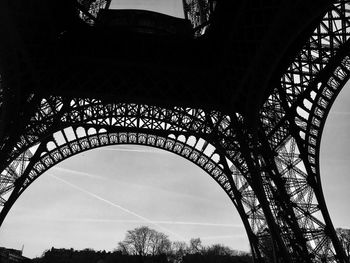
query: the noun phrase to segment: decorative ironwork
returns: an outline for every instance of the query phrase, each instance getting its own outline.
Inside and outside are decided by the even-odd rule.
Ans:
[[[261,125],[271,148],[275,153],[275,162],[278,168],[279,175],[283,178],[285,190],[292,206],[301,232],[305,239],[310,260],[318,262],[333,262],[345,258],[338,243],[324,200],[321,188],[319,165],[319,153],[322,130],[328,113],[335,98],[349,77],[349,17],[346,11],[349,7],[349,1],[336,1],[327,11],[320,23],[316,28],[305,45],[297,55],[281,79],[281,85],[273,91],[260,112]]]
[[[251,245],[254,259],[258,262],[268,262],[272,260],[279,262],[348,262],[333,226],[323,196],[320,178],[319,159],[320,140],[325,121],[331,107],[339,92],[350,76],[350,1],[338,0],[330,4],[314,30],[280,77],[279,82],[268,95],[258,114],[258,121],[254,128],[244,114],[235,112],[228,113],[196,107],[164,106],[128,102],[122,103],[115,99],[106,100],[64,95],[25,94],[20,117],[22,121],[14,135],[1,131],[0,176],[0,224],[23,191],[37,178],[51,167],[65,159],[87,150],[108,145],[127,144],[146,145],[166,150],[182,156],[202,168],[217,182],[230,198],[241,216]],[[205,29],[209,24],[211,15],[215,10],[215,1],[199,1],[185,0],[184,5],[185,15],[197,30],[195,35],[205,34]],[[86,22],[92,24],[99,9],[108,7],[109,1],[78,1],[79,16]],[[0,86],[0,107],[10,98],[2,95],[5,89]],[[15,126],[7,123],[1,117],[2,125]],[[7,80],[6,85],[12,84]]]
[[[183,4],[185,19],[189,19],[190,20],[195,32],[195,35],[198,36],[203,35],[210,24],[211,15],[213,14],[216,4],[216,0],[183,0]]]
[[[98,14],[101,9],[108,9],[112,0],[77,0],[77,9],[79,13],[79,16],[85,23],[93,25],[95,22]]]
[[[225,132],[229,124],[226,116],[222,116],[217,112],[211,112],[209,116],[204,110],[176,107],[171,110],[154,106],[131,104],[105,104],[99,100],[89,99],[74,99],[66,101],[60,97],[51,97],[41,101],[37,113],[31,120],[20,140],[12,152],[17,157],[5,168],[0,177],[0,193],[3,207],[1,213],[0,219],[3,219],[9,209],[22,192],[39,176],[52,166],[71,156],[87,150],[107,145],[124,144],[131,144],[146,145],[163,149],[177,154],[193,162],[210,174],[215,181],[224,189],[244,219],[244,223],[252,243],[252,248],[260,258],[258,243],[260,230],[266,228],[263,215],[252,190],[249,185],[229,160],[209,142],[204,138],[212,136],[213,129]],[[16,184],[19,180],[23,182],[16,189]],[[210,118],[210,125],[206,122]],[[197,131],[195,138],[193,131]]]

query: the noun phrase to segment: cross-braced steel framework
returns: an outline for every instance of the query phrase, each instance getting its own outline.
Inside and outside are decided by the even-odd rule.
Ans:
[[[1,85],[1,134],[0,217],[0,225],[17,199],[32,182],[51,167],[68,158],[84,151],[108,145],[133,144],[155,147],[180,155],[202,168],[219,184],[229,197],[240,215],[249,239],[254,260],[260,262],[349,262],[340,244],[328,213],[322,190],[319,166],[320,141],[326,118],[336,97],[349,78],[350,66],[350,1],[337,0],[330,5],[308,38],[280,78],[280,82],[270,92],[258,113],[258,119],[253,126],[242,113],[235,112],[230,114],[198,107],[164,106],[113,101],[75,96],[31,94],[27,96],[20,117],[27,120],[14,133],[11,129],[14,124],[9,118],[9,111],[13,111],[18,74],[24,74],[20,62],[8,62]],[[186,1],[184,3],[186,13],[194,26],[201,29],[210,25],[210,18],[214,5],[212,1]],[[81,19],[90,24],[94,24],[98,9],[109,7],[110,1],[79,1],[77,5]],[[196,31],[196,35],[204,33]]]

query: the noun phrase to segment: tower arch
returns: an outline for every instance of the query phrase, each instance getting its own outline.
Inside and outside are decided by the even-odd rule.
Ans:
[[[108,131],[108,127],[100,128],[87,125],[86,127],[82,126],[68,127],[57,131],[37,145],[31,147],[14,160],[2,174],[2,178],[8,178],[7,186],[2,188],[2,208],[0,215],[2,221],[15,202],[26,189],[38,178],[52,167],[68,158],[89,150],[106,146],[128,144],[154,147],[168,151],[178,155],[193,163],[202,169],[214,179],[224,191],[233,203],[241,217],[251,243],[252,252],[261,262],[265,247],[262,245],[262,239],[267,235],[263,231],[266,227],[263,216],[253,196],[254,194],[239,172],[232,165],[228,171],[224,166],[227,165],[219,159],[222,158],[215,152],[215,147],[201,138],[199,139],[193,136],[178,135],[170,134],[166,137],[144,133],[116,131]]]
[[[27,171],[28,176],[36,164],[39,171],[71,151],[80,147],[69,143],[78,140],[81,126],[87,138],[80,148],[98,144],[105,140],[97,134],[127,134],[126,141],[140,134],[179,141],[192,149],[202,138],[203,146],[199,152],[223,170],[231,187],[235,184],[238,191],[235,197],[247,210],[241,209],[243,221],[247,218],[252,233],[250,240],[258,256],[263,254],[260,237],[271,238],[277,260],[288,262],[348,262],[341,247],[326,207],[320,182],[319,151],[323,126],[332,103],[348,78],[350,37],[349,0],[327,1],[285,1],[257,5],[252,1],[239,1],[241,5],[228,1],[207,1],[215,4],[214,21],[207,21],[197,29],[197,34],[206,36],[195,43],[195,38],[185,38],[175,44],[174,39],[166,43],[176,48],[180,42],[192,47],[186,54],[179,48],[172,58],[174,72],[163,71],[168,65],[168,52],[164,48],[163,61],[154,63],[150,55],[145,66],[138,68],[139,80],[134,82],[133,74],[140,57],[130,53],[124,59],[135,64],[125,70],[125,64],[110,60],[111,68],[102,63],[95,67],[96,60],[106,57],[105,49],[94,58],[89,52],[91,47],[105,47],[105,42],[97,39],[100,34],[80,34],[87,46],[76,46],[73,50],[62,47],[60,55],[80,53],[69,66],[57,56],[59,74],[50,75],[39,57],[37,68],[21,53],[9,79],[22,78],[9,88],[6,100],[5,122],[0,131],[1,146],[0,159],[1,182],[0,195],[3,208],[12,201],[6,197],[21,188],[28,178],[22,172]],[[107,5],[109,1],[90,1],[89,10],[79,10],[80,18],[92,26],[100,7]],[[23,22],[19,31],[30,40],[36,40]],[[192,58],[190,70],[184,70],[178,58]],[[316,9],[325,13],[322,17],[307,16],[309,10]],[[67,39],[69,43],[77,43],[74,29]],[[261,232],[255,230],[262,220],[268,226]],[[147,55],[152,48],[152,44],[138,54]],[[231,9],[235,10],[235,19],[229,17]],[[122,44],[133,44],[136,48],[138,43],[126,41]],[[288,19],[284,21],[284,11],[288,10]],[[68,140],[75,131],[77,139]],[[304,22],[310,26],[307,30],[301,26]],[[57,78],[54,86],[49,76]],[[290,43],[287,51],[282,43]],[[203,61],[202,53],[210,53]],[[45,47],[47,43],[33,41]],[[86,62],[76,59],[86,56]],[[247,22],[247,15],[255,18]],[[48,73],[48,79],[39,73]],[[116,68],[122,73],[116,76]],[[121,40],[113,38],[114,44]],[[116,51],[113,58],[120,56]],[[107,40],[110,34],[103,34]],[[222,75],[221,69],[228,71]],[[224,39],[225,46],[219,42]],[[182,88],[179,93],[175,87]]]

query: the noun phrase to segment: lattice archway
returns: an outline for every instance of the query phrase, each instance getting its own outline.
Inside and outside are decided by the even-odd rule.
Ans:
[[[0,193],[2,209],[1,214],[3,220],[8,211],[21,193],[39,176],[52,166],[73,155],[93,148],[123,143],[147,145],[174,152],[191,161],[209,173],[230,197],[237,209],[247,230],[254,257],[261,258],[265,253],[264,241],[269,235],[265,217],[257,197],[249,182],[246,181],[247,175],[241,170],[246,164],[232,163],[241,146],[237,137],[237,132],[241,117],[237,114],[236,122],[232,121],[232,117],[213,111],[180,107],[169,108],[145,105],[121,103],[117,104],[111,103],[106,104],[97,99],[69,99],[62,97],[47,97],[38,103],[36,113],[13,149],[9,154],[9,163],[2,173]],[[275,160],[280,174],[288,179],[289,187],[301,190],[295,198],[304,198],[303,193],[315,191],[309,185],[307,170],[308,160],[316,160],[310,164],[317,169],[312,173],[319,178],[318,153],[312,149],[319,149],[320,140],[316,141],[299,137],[284,129],[289,126],[278,124],[280,128],[268,132],[275,125],[270,125],[265,131],[270,144],[277,154]],[[339,56],[340,63],[330,69],[328,79],[303,95],[302,106],[294,107],[298,114],[295,117],[296,123],[301,130],[298,135],[304,133],[311,137],[317,127],[317,133],[321,134],[327,115],[337,95],[349,77],[349,58],[346,52],[344,56]],[[318,242],[312,249],[325,248],[321,255],[327,254],[333,249],[323,245],[330,241],[323,233],[324,222],[318,230],[312,226],[318,219],[312,215],[320,210],[316,200],[299,202],[298,207],[309,213],[302,216],[301,221],[317,234],[308,234]],[[276,91],[264,106],[263,110],[270,107],[269,103],[278,103],[283,110],[283,100],[280,96],[281,91]],[[304,149],[308,149],[309,158],[302,158],[300,152]],[[305,109],[304,101],[312,99],[313,106]],[[300,146],[298,139],[306,142],[309,146]],[[267,117],[262,110],[261,115],[262,124]],[[209,142],[213,133],[217,136],[211,145]],[[298,119],[308,119],[308,125]],[[298,108],[303,108],[307,115],[301,112]],[[175,148],[171,149],[171,145],[182,145]],[[320,120],[319,124],[314,123],[315,118]],[[9,197],[14,190],[13,200]],[[294,175],[303,175],[299,179]],[[274,118],[282,123],[281,118]],[[211,174],[209,167],[214,167]],[[299,169],[302,164],[303,172]],[[288,232],[284,238],[288,239]],[[330,258],[335,258],[332,253]],[[312,98],[309,93],[314,94]]]
[[[244,222],[249,236],[249,228],[254,233],[250,237],[254,251],[259,256],[263,253],[260,245],[262,236],[259,222],[267,222],[278,247],[277,257],[289,262],[299,262],[300,258],[305,262],[347,262],[342,251],[327,210],[320,183],[319,154],[321,135],[326,118],[331,106],[340,90],[348,79],[350,70],[349,54],[350,24],[349,12],[350,4],[349,0],[336,0],[331,4],[309,37],[284,72],[275,87],[271,87],[269,96],[260,110],[256,130],[251,131],[244,117],[237,113],[232,113],[228,116],[217,111],[169,106],[153,106],[130,103],[113,103],[90,99],[53,96],[44,98],[37,94],[31,94],[26,102],[34,111],[27,123],[20,135],[7,141],[7,136],[1,143],[2,155],[0,185],[0,202],[4,208],[12,201],[7,198],[10,191],[15,192],[31,180],[23,174],[36,176],[32,169],[37,165],[38,174],[48,166],[70,152],[70,140],[66,138],[70,126],[75,131],[79,126],[86,130],[86,145],[100,145],[100,134],[109,138],[109,134],[126,134],[127,142],[130,134],[138,139],[138,135],[155,136],[163,141],[174,140],[194,149],[221,169],[233,191],[237,189],[234,199]],[[188,140],[192,136],[198,140],[202,139],[213,146],[218,157],[213,158],[191,144]],[[57,142],[55,137],[60,131],[66,143]],[[98,135],[87,132],[91,128],[97,128]],[[77,131],[76,141],[80,137]],[[184,136],[185,140],[180,140],[180,136]],[[27,114],[24,107],[22,114]],[[57,149],[55,157],[51,156]]]
[[[8,212],[19,197],[35,180],[53,166],[70,157],[85,151],[109,145],[130,144],[150,146],[165,150],[176,154],[190,161],[204,170],[218,183],[231,200],[241,217],[248,235],[254,257],[261,261],[266,249],[264,241],[268,235],[265,231],[267,227],[261,208],[253,191],[245,179],[233,164],[211,144],[202,138],[198,138],[183,131],[174,130],[168,132],[168,136],[164,138],[164,133],[154,134],[146,133],[119,131],[124,128],[112,126],[98,125],[95,117],[87,121],[91,124],[70,126],[49,134],[45,133],[45,138],[37,138],[29,144],[29,148],[15,158],[1,174],[1,201],[2,209],[0,213],[0,218],[2,222]],[[45,109],[42,105],[48,102],[43,99],[40,108]],[[140,107],[140,105],[133,104],[132,107]],[[132,121],[140,123],[139,119]]]

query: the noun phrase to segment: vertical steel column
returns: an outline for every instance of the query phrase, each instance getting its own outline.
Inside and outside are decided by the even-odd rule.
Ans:
[[[245,124],[243,119],[239,120],[233,115],[233,124],[237,132],[241,149],[242,156],[248,167],[247,179],[255,193],[260,203],[264,213],[269,229],[272,239],[276,245],[275,252],[278,262],[291,263],[293,262],[286,246],[281,236],[282,231],[279,226],[276,222],[272,212],[264,189],[259,162],[257,154],[258,151],[257,146],[258,137],[256,132],[250,132],[250,128]]]
[[[243,205],[241,201],[241,194],[236,187],[235,183],[233,181],[231,176],[232,172],[231,172],[227,163],[225,160],[226,157],[220,152],[219,154],[220,156],[220,163],[223,165],[223,169],[226,174],[228,179],[229,179],[231,186],[232,189],[236,198],[236,202],[235,205],[238,212],[242,220],[244,226],[246,230],[248,238],[249,239],[254,263],[263,263],[265,262],[259,250],[258,244],[258,240],[252,230],[246,215]]]
[[[274,157],[278,154],[272,150],[264,133],[262,130],[259,130],[259,141],[261,144],[259,151],[265,163],[266,171],[269,177],[274,183],[276,187],[277,193],[274,193],[274,199],[280,202],[280,206],[279,208],[283,218],[284,222],[289,226],[295,237],[290,237],[291,245],[293,249],[294,254],[294,258],[300,258],[300,262],[312,262],[311,258],[308,251],[306,241],[304,234],[299,225],[295,214],[293,210],[292,202],[289,197],[285,187],[284,180],[279,172],[275,162]]]

